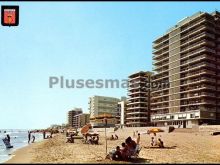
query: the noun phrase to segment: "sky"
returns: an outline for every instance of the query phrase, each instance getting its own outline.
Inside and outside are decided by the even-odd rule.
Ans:
[[[95,95],[115,97],[127,96],[127,88],[85,88],[81,89],[75,88],[61,88],[55,84],[53,88],[49,88],[49,77],[58,77],[62,76],[67,80],[90,79],[96,80],[99,79],[126,79],[129,75],[138,71],[152,71],[152,42],[157,38],[166,32],[166,30],[175,25],[178,21],[199,11],[208,12],[212,12],[220,9],[220,2],[0,2],[0,5],[19,5],[20,14],[19,17],[19,26],[15,27],[5,27],[0,25],[0,124],[0,129],[35,129],[46,128],[52,124],[61,124],[67,122],[67,112],[75,107],[82,108],[85,113],[89,113],[88,106],[89,97]]]

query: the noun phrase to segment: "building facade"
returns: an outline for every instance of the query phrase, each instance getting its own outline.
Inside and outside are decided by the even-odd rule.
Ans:
[[[117,118],[116,120],[117,113],[117,109],[118,103],[120,100],[120,99],[112,97],[100,96],[94,96],[89,98],[89,104],[90,118],[90,122],[93,127],[103,127],[104,125],[104,124],[103,120],[97,118],[97,117],[105,115],[109,116],[113,116],[114,117],[108,120],[108,126],[115,126],[116,123],[117,125]]]
[[[75,119],[74,116],[82,113],[82,109],[80,108],[75,108],[72,110],[68,111],[68,125],[71,127],[75,127],[76,125],[76,123],[74,119]]]
[[[73,117],[73,127],[77,128],[81,128],[85,125],[89,123],[90,123],[90,114],[80,113],[82,114],[78,114]]]
[[[148,126],[150,123],[150,87],[149,85],[151,81],[151,72],[145,72],[141,71],[133,74],[129,76],[129,81],[128,96],[128,100],[126,112],[126,126],[131,127],[141,127]]]
[[[154,68],[155,74],[152,78],[152,82],[157,83],[155,84],[169,83],[169,86],[156,88],[152,90],[151,109],[151,121],[156,125],[172,125],[176,127],[191,128],[195,125],[199,125],[205,123],[214,123],[220,119],[220,102],[219,104],[220,96],[220,14],[216,12],[211,13],[199,12],[189,17],[183,19],[170,29],[162,36],[156,39],[153,43],[153,52]]]

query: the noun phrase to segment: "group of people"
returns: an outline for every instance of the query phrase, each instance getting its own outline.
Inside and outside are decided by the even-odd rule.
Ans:
[[[157,141],[156,133],[154,133],[154,137],[151,137],[151,147],[159,146],[157,147],[162,148],[164,148],[164,144],[162,140],[161,141],[161,137],[160,139],[159,137]]]
[[[113,134],[110,139],[111,140],[118,140],[118,137],[115,133],[115,138]]]
[[[137,152],[139,148],[140,138],[140,133],[138,133],[137,141],[136,142],[129,136],[121,145],[121,147],[119,146],[116,147],[116,150],[110,152],[109,155],[110,159],[115,160],[127,160]]]
[[[87,140],[89,144],[97,144],[98,146],[99,139],[99,135],[95,135],[97,136],[90,136],[89,140]]]

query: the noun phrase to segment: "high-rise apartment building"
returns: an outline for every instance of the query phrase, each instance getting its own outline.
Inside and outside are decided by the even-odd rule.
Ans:
[[[149,86],[151,79],[151,72],[145,72],[141,71],[133,74],[129,76],[129,81],[128,96],[128,100],[126,112],[126,126],[131,127],[139,127],[148,126],[150,122],[150,86]]]
[[[74,116],[82,113],[82,109],[80,108],[75,108],[72,110],[68,111],[68,125],[71,127],[76,127],[76,123],[74,119],[75,119]]]
[[[199,12],[189,17],[183,19],[170,29],[162,36],[156,39],[153,43],[154,52],[153,52],[154,68],[155,74],[152,78],[152,82],[158,84],[169,82],[169,86],[157,88],[154,88],[152,92],[151,107],[151,121],[157,125],[173,125],[177,127],[188,128],[205,123],[212,123],[220,119],[220,40],[220,12],[207,13],[203,12]]]

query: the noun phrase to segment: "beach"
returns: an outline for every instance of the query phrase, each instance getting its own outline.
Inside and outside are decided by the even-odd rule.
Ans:
[[[166,148],[162,149],[156,148],[150,148],[151,135],[141,133],[141,139],[140,144],[142,148],[139,155],[139,158],[131,162],[127,162],[121,161],[120,162],[108,160],[105,159],[105,142],[104,129],[98,129],[100,136],[100,145],[95,145],[83,144],[81,139],[75,139],[75,143],[66,143],[66,138],[64,134],[59,134],[52,138],[36,143],[24,148],[16,150],[13,154],[15,155],[10,160],[4,163],[137,163],[205,163],[220,163],[220,140],[219,136],[211,136],[210,133],[204,132],[194,132],[190,133],[180,132],[174,132],[170,133],[166,132],[157,133],[157,137],[162,139]],[[133,129],[120,129],[115,132],[120,138],[117,140],[108,140],[107,145],[108,152],[112,149],[119,145],[129,136],[135,138],[138,136],[133,137]],[[108,129],[108,138],[113,134],[113,129]],[[140,132],[142,130],[137,130]]]

